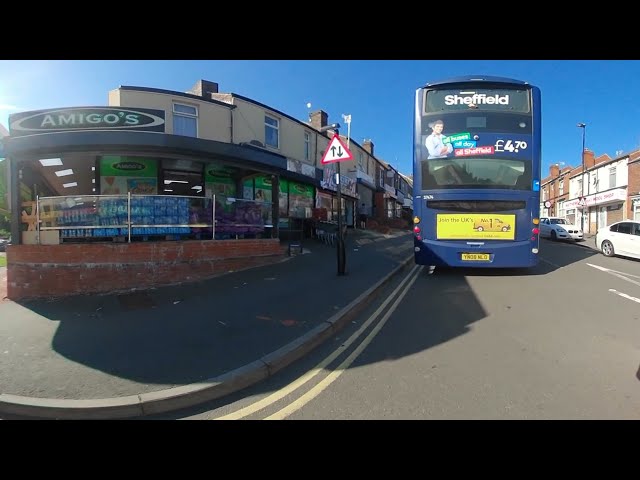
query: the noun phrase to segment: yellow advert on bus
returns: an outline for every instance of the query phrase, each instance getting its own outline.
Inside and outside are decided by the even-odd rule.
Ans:
[[[476,239],[515,240],[515,224],[516,216],[512,214],[507,215],[503,214],[483,214],[438,214],[437,219],[436,238],[439,240],[472,240]]]

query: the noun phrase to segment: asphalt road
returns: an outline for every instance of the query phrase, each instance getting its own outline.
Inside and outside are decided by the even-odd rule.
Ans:
[[[229,398],[163,418],[198,419],[616,419],[640,419],[640,261],[606,257],[584,246],[542,241],[540,265],[532,271],[437,270],[431,274],[417,267],[389,287],[387,291],[345,331],[305,359],[268,381]]]

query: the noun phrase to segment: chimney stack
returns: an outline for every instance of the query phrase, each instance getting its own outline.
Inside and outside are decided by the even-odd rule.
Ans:
[[[586,148],[585,149],[583,154],[584,156],[584,162],[585,170],[587,170],[595,165],[595,156],[593,151]]]
[[[374,145],[371,139],[365,139],[362,146],[364,150],[368,152],[371,156],[374,156]]]
[[[552,179],[558,178],[560,172],[560,168],[558,164],[553,164],[555,165],[551,165],[549,170],[551,175]]]
[[[319,110],[314,112],[310,113],[310,119],[312,127],[316,129],[316,130],[320,130],[324,127],[328,125],[328,114],[322,110]]]
[[[187,92],[204,98],[211,99],[211,93],[218,93],[218,83],[204,80],[198,80],[194,86]]]

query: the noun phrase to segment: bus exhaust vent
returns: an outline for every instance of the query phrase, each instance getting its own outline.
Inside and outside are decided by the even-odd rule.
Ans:
[[[426,203],[427,207],[431,209],[459,212],[483,212],[481,213],[511,211],[525,209],[526,205],[526,201],[496,200],[471,200],[461,201],[439,200],[433,200]]]

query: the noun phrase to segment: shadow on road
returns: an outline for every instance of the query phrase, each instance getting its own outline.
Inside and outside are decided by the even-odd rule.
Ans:
[[[546,275],[560,268],[563,268],[601,254],[596,250],[579,246],[571,242],[553,242],[548,240],[542,239],[540,243],[539,264],[533,268],[495,268],[469,268],[460,267],[456,268],[436,267],[434,274],[440,277],[447,276],[498,277],[507,276],[527,276]]]
[[[310,252],[277,264],[240,271],[196,283],[120,294],[76,296],[52,301],[25,301],[6,306],[0,316],[12,317],[1,325],[0,350],[8,350],[22,372],[19,377],[12,373],[16,368],[0,368],[0,384],[4,383],[1,393],[22,394],[26,391],[37,397],[86,399],[124,396],[160,390],[210,379],[250,363],[296,339],[325,321],[367,289],[410,255],[412,246],[410,236],[384,239],[359,248],[354,242],[360,237],[352,233],[347,240],[347,276],[337,277],[336,248],[311,240],[303,245]],[[32,380],[40,376],[43,380],[35,387]],[[34,344],[38,350],[37,355],[30,349]]]

